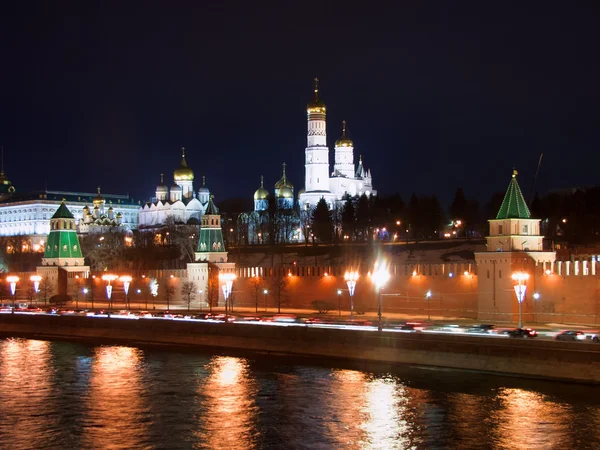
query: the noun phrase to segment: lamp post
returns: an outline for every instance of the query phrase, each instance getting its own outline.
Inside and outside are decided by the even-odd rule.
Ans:
[[[42,278],[40,275],[32,275],[30,278],[30,279],[33,283],[34,292],[36,295],[36,307],[37,305],[37,296],[39,292],[40,280],[41,282]]]
[[[430,315],[430,299],[432,295],[432,294],[431,290],[428,290],[425,296],[427,300],[428,304],[428,318],[429,322],[431,320]]]
[[[112,287],[111,282],[117,279],[118,277],[117,275],[111,274],[106,274],[102,276],[103,281],[107,281],[106,292],[107,297],[109,306],[109,310],[108,317],[109,315],[109,318],[112,311]]]
[[[124,275],[118,278],[123,283],[125,294],[126,305],[126,309],[128,310],[130,309],[129,304],[128,293],[131,281],[132,281],[132,277],[128,275]]]
[[[526,282],[529,278],[529,274],[522,272],[516,272],[512,274],[512,279],[517,283],[514,287],[515,292],[517,297],[519,309],[519,319],[518,328],[523,328],[522,304],[525,297],[526,289]]]
[[[359,277],[358,271],[347,271],[344,276],[347,284],[350,298],[350,320],[353,321],[353,313],[354,307],[353,298],[357,281]]]
[[[16,285],[19,280],[19,276],[7,276],[6,280],[9,284],[10,286],[10,290],[12,297],[12,309],[11,313],[15,314],[14,313],[15,307]]]
[[[382,299],[381,290],[388,280],[389,280],[390,276],[386,268],[380,267],[376,263],[372,277],[373,281],[375,285],[376,292],[378,296],[378,331],[382,332]]]
[[[264,307],[266,313],[267,311],[267,304],[266,297],[268,293],[268,290],[266,289],[263,290],[264,302]]]
[[[86,301],[85,299],[86,306],[86,310],[88,306],[88,304],[87,295],[89,291],[88,288],[84,288],[83,287],[82,292],[84,294]],[[93,307],[92,308],[93,310]]]
[[[225,302],[225,320],[228,324],[228,300],[231,294],[232,290],[233,281],[236,279],[236,275],[232,273],[225,273],[223,274],[219,274],[219,278],[224,281],[222,288],[224,294]]]
[[[341,317],[341,298],[342,290],[340,289],[337,290],[338,300],[338,305],[339,317]]]

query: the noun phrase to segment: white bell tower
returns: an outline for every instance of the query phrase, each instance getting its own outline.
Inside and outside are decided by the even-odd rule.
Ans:
[[[305,188],[306,192],[316,191],[329,192],[329,152],[326,141],[326,107],[319,97],[319,93],[318,78],[314,79],[314,101],[307,105],[307,117],[308,123],[307,142],[305,166]]]

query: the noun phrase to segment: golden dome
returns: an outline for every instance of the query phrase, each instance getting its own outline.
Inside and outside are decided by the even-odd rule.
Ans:
[[[301,195],[305,193],[305,189],[303,188],[301,188],[298,192],[298,199],[299,199]]]
[[[326,113],[326,107],[319,97],[319,86],[318,82],[319,82],[318,78],[314,78],[314,98],[313,102],[307,104],[307,113]]]
[[[168,193],[168,189],[169,190],[167,186],[164,182],[164,176],[162,173],[160,179],[160,183],[161,184],[157,185],[156,191],[159,192],[164,193]]]
[[[182,159],[179,167],[174,172],[174,181],[194,181],[194,174],[193,170],[188,167],[185,157],[185,148],[182,147]]]
[[[101,196],[100,191],[100,187],[98,187],[97,190],[98,194],[97,195],[93,200],[93,204],[97,206],[97,205],[104,204],[105,202],[104,198]]]
[[[278,198],[287,198],[285,199],[293,198],[293,193],[291,189],[289,187],[285,186],[278,190]]]
[[[274,184],[275,189],[280,189],[284,187],[289,187],[287,188],[293,189],[294,187],[293,183],[287,179],[286,172],[286,163],[283,163],[283,165],[282,178],[277,182]]]
[[[269,193],[264,187],[264,180],[262,175],[261,178],[261,184],[259,188],[255,191],[254,196],[254,200],[264,200],[268,199],[269,195]]]
[[[342,121],[342,135],[340,139],[335,142],[335,147],[354,147],[353,142],[353,141],[346,137],[346,120]]]

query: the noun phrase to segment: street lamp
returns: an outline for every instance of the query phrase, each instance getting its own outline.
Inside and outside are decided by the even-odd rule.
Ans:
[[[353,298],[357,281],[359,277],[358,271],[347,271],[344,276],[347,284],[350,298],[350,320],[353,321],[353,313],[354,307]]]
[[[389,280],[390,276],[386,268],[380,267],[376,264],[372,275],[372,279],[375,285],[376,292],[378,295],[378,331],[382,331],[382,299],[381,290],[387,282]]]
[[[118,277],[117,275],[111,274],[106,274],[102,276],[103,281],[107,281],[106,292],[107,297],[109,305],[109,311],[108,315],[110,318],[110,314],[112,310],[112,287],[111,282],[117,279]]]
[[[232,273],[225,273],[223,274],[219,274],[219,278],[224,281],[222,288],[224,294],[225,300],[225,320],[228,324],[228,300],[231,294],[233,281],[236,279],[236,275]]]
[[[120,277],[119,276],[119,280],[124,283],[123,284],[125,293],[126,301],[126,309],[128,310],[130,309],[128,299],[128,293],[131,281],[132,281],[132,277],[128,275],[124,275]]]
[[[88,288],[84,288],[83,287],[82,292],[84,294],[86,301],[85,299],[86,306],[86,310],[88,306],[87,299],[87,295],[89,291],[89,289]],[[92,308],[93,310],[93,305]]]
[[[339,317],[341,317],[341,298],[342,290],[340,289],[337,290],[338,300],[338,305]]]
[[[519,307],[519,319],[518,328],[523,328],[522,305],[523,301],[525,297],[526,289],[526,282],[529,278],[529,274],[522,272],[514,272],[512,275],[512,279],[518,283],[514,287],[517,298]]]
[[[7,275],[6,280],[10,285],[10,291],[13,298],[12,300],[12,304],[13,304],[11,313],[15,314],[14,313],[15,307],[16,286],[16,285],[19,280],[19,276],[8,276]]]
[[[266,297],[268,293],[268,291],[269,290],[265,289],[263,291],[264,300],[264,304],[265,312],[267,312],[267,304]]]
[[[428,320],[431,320],[430,315],[430,298],[432,297],[432,293],[431,290],[428,290],[425,296],[427,300],[428,304]]]
[[[39,288],[40,282],[42,279],[43,278],[39,275],[32,275],[30,278],[30,279],[33,283],[34,289],[35,294],[39,293]]]

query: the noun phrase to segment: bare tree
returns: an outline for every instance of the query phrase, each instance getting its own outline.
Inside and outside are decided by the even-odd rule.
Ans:
[[[209,267],[209,273],[207,283],[207,296],[206,296],[209,307],[210,312],[212,313],[213,306],[218,306],[219,291],[219,287],[218,272],[214,267]]]
[[[175,295],[175,288],[171,285],[167,283],[166,283],[163,288],[163,293],[164,301],[166,302],[167,306],[167,310],[170,310],[170,305]]]
[[[258,312],[259,290],[263,282],[263,279],[257,275],[256,275],[250,279],[250,283],[253,289],[253,293],[255,301],[256,311],[257,314]]]
[[[181,290],[182,297],[183,297],[189,312],[191,305],[192,301],[196,298],[197,286],[194,282],[189,281],[184,283],[183,284]]]
[[[54,291],[54,287],[47,276],[40,281],[39,288],[39,295],[44,301],[44,305],[46,306],[51,296],[53,295]]]
[[[286,272],[282,266],[277,272],[276,276],[273,279],[273,289],[277,299],[278,313],[282,312],[281,311],[281,305],[286,299],[286,293],[289,280],[288,277],[287,270]]]

